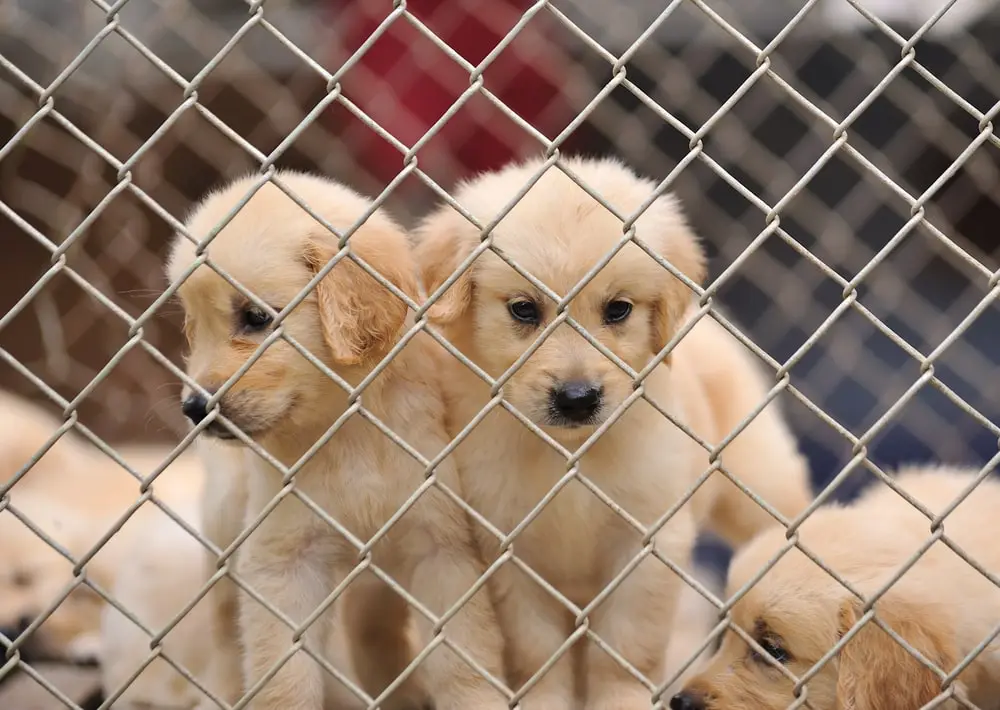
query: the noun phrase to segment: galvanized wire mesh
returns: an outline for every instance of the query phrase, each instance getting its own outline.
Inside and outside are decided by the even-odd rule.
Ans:
[[[74,428],[128,468],[106,441],[140,437],[191,442],[176,405],[180,343],[177,312],[161,282],[166,242],[193,201],[221,180],[253,170],[268,178],[276,166],[315,168],[373,195],[401,215],[419,215],[460,178],[518,156],[542,153],[559,169],[558,156],[572,150],[614,154],[679,194],[713,260],[708,286],[696,294],[703,308],[721,304],[774,374],[814,470],[818,505],[832,496],[849,495],[858,471],[880,472],[896,462],[937,459],[994,465],[997,454],[997,306],[998,152],[993,120],[1000,109],[1000,16],[987,2],[864,3],[847,0],[754,3],[690,0],[616,8],[594,2],[278,2],[25,2],[0,6],[0,57],[3,146],[0,150],[0,211],[6,249],[0,334],[1,384],[57,405],[67,422],[54,435]],[[83,574],[86,558],[74,561],[74,580],[115,601]],[[5,672],[29,668],[9,639]],[[145,482],[136,505],[160,503]],[[165,630],[149,630],[155,656]],[[393,32],[405,49],[383,50]],[[458,46],[466,33],[483,46]],[[413,87],[437,101],[415,100]]]

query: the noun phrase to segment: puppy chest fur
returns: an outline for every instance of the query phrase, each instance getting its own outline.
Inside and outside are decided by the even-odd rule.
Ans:
[[[555,488],[560,488],[514,539],[514,552],[577,604],[589,603],[626,561],[640,549],[642,534],[579,479],[564,480],[570,467],[566,460],[507,413],[495,412],[456,449],[466,495],[471,505],[506,535],[516,529]],[[666,427],[650,426],[649,435],[630,436],[619,446],[595,446],[574,468],[625,510],[625,515],[645,526],[654,523],[674,505],[688,485],[687,477],[672,475],[671,470],[686,471],[694,454],[683,442],[684,435],[667,423]],[[675,546],[666,553],[685,562],[690,511],[684,507],[664,528],[664,540],[674,533]],[[483,530],[480,537],[488,558],[498,551],[495,537]],[[629,418],[621,423],[623,429],[628,426]]]

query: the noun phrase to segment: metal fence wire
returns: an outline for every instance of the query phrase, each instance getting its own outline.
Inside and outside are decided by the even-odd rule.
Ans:
[[[711,272],[697,303],[743,340],[774,373],[773,386],[810,462],[818,501],[851,496],[863,482],[902,462],[941,460],[975,463],[988,472],[998,458],[1000,316],[997,307],[1000,201],[1000,142],[993,125],[1000,108],[1000,13],[991,1],[715,0],[609,3],[592,0],[363,0],[359,2],[176,0],[9,0],[0,4],[0,224],[5,259],[0,263],[0,385],[58,408],[64,421],[45,448],[73,429],[142,480],[108,441],[165,440],[183,450],[194,438],[180,417],[177,395],[183,375],[180,315],[162,275],[167,245],[194,201],[223,180],[251,172],[278,184],[277,167],[317,170],[367,193],[410,224],[460,179],[531,154],[562,170],[561,156],[577,152],[615,155],[679,196],[709,252]],[[74,564],[72,587],[87,585],[149,634],[151,659],[164,659],[204,691],[201,681],[162,649],[163,629],[149,629],[85,573],[92,551],[78,560],[60,549]],[[157,505],[220,560],[220,574],[206,582],[188,611],[224,573],[238,580],[223,553],[163,503],[147,479],[134,506]],[[21,641],[0,637],[6,652],[0,678],[21,669],[50,691],[54,707],[78,705],[21,656]],[[17,510],[8,493],[38,457],[9,473],[0,505],[58,548],[50,534]],[[714,636],[728,628],[731,603],[698,586],[723,614]],[[941,701],[955,692],[944,668]],[[663,688],[649,682],[651,697],[664,705]],[[413,303],[422,330],[426,305]],[[50,615],[69,591],[46,606]],[[106,708],[121,690],[107,692]]]

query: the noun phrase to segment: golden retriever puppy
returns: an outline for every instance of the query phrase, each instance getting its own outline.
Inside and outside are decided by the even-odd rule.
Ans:
[[[733,605],[732,620],[760,646],[755,649],[734,631],[728,631],[718,652],[670,703],[672,710],[786,709],[796,700],[793,679],[813,673],[805,684],[806,706],[815,710],[916,710],[942,694],[942,676],[918,660],[871,620],[865,623],[865,604],[800,550],[792,547]],[[935,541],[872,607],[877,617],[945,674],[949,674],[1000,624],[1000,589],[942,541]],[[808,517],[799,530],[799,543],[868,598],[888,583],[931,538],[931,520],[880,481],[851,506],[824,506]],[[994,521],[1000,506],[1000,481],[985,479],[943,521],[944,536],[992,575],[1000,572],[1000,554]],[[950,468],[905,468],[895,478],[896,484],[935,516],[943,514],[974,482],[974,472]],[[957,677],[954,690],[981,708],[995,708],[1000,691],[1000,648],[994,639]],[[767,531],[743,549],[733,560],[728,586],[730,596],[743,587],[788,545],[781,531]],[[814,672],[815,665],[851,631],[855,631],[837,655]],[[954,700],[935,707],[960,707]]]
[[[433,381],[438,351],[424,333],[400,343],[401,333],[414,321],[404,302],[350,259],[343,258],[276,327],[270,315],[206,265],[199,266],[177,290],[186,314],[190,376],[211,394],[228,381],[279,327],[312,353],[319,367],[280,337],[219,398],[220,412],[285,466],[296,466],[294,494],[275,469],[250,451],[245,457],[248,510],[260,510],[277,501],[239,550],[237,570],[246,582],[298,626],[309,620],[363,558],[356,545],[371,542],[371,558],[435,615],[443,615],[473,588],[482,572],[465,513],[436,485],[428,485],[425,466],[372,422],[376,418],[429,460],[447,444],[442,397]],[[212,261],[273,309],[285,309],[339,252],[338,238],[272,183],[266,183],[243,204],[206,249]],[[301,642],[321,656],[331,633],[330,614],[321,617],[304,631],[294,630],[261,604],[240,604],[239,630],[244,654],[244,681],[248,690],[264,681],[251,706],[258,709],[317,710],[323,706],[325,672],[311,656],[294,645]],[[349,239],[351,251],[412,299],[417,293],[415,270],[405,234],[384,212],[375,210]],[[448,648],[440,645],[422,662],[437,710],[507,707],[504,699],[476,670]],[[487,593],[480,589],[443,623],[443,635],[493,674],[501,674],[502,643]],[[371,596],[351,621],[362,629],[396,633],[398,653],[357,670],[369,692],[379,693],[406,663],[406,604],[391,588],[386,593]],[[281,178],[291,191],[337,229],[346,230],[372,210],[369,201],[344,186],[316,176],[282,172]],[[251,190],[250,178],[236,181],[205,199],[188,219],[187,230],[198,239],[208,236]],[[196,258],[195,244],[180,236],[173,244],[167,275],[176,282]],[[212,415],[203,394],[186,389],[183,410],[196,423]],[[455,465],[447,460],[436,466],[434,477],[459,492]],[[302,493],[343,526],[337,530],[295,495]],[[366,383],[359,397],[351,396],[324,371],[326,367],[353,387]],[[204,431],[221,439],[234,438],[224,424],[214,419]],[[405,685],[393,696],[407,707],[422,695]],[[425,643],[437,631],[422,613],[415,612]],[[384,369],[374,369],[397,343],[401,347]]]
[[[13,639],[35,621],[39,613],[58,598],[71,579],[71,565],[55,550],[16,518],[9,510],[0,511],[0,634]],[[60,504],[61,490],[57,482],[64,471],[71,475],[78,467],[89,471],[96,460],[87,444],[70,431],[57,440],[11,488],[11,495],[18,509],[23,505],[33,521],[46,532],[72,526],[71,540],[80,534],[77,528],[86,527],[86,513],[79,514],[68,504]],[[39,656],[83,662],[96,660],[99,646],[97,631],[101,600],[87,588],[81,588],[68,596],[22,647],[28,657]],[[41,406],[12,393],[0,391],[0,481],[7,485],[37,456],[63,422]]]
[[[550,444],[494,400],[495,392],[468,367],[450,357],[446,377],[450,431],[455,436],[477,417],[483,418],[455,450],[469,503],[512,540],[514,553],[566,598],[587,612],[590,628],[637,669],[658,683],[681,580],[650,549],[686,567],[698,523],[702,521],[736,544],[774,522],[768,514],[716,471],[691,502],[663,521],[710,465],[707,451],[665,416],[666,412],[714,447],[765,399],[768,386],[745,348],[710,318],[702,319],[660,364],[650,365],[687,320],[693,292],[635,243],[622,245],[623,223],[559,169],[552,166],[492,228],[492,242],[505,256],[484,251],[427,311],[431,321],[458,350],[502,384],[503,398],[556,444]],[[634,223],[637,239],[696,283],[703,279],[704,255],[672,196],[653,197],[655,186],[614,160],[566,159],[568,167],[624,216],[651,202]],[[574,625],[573,615],[552,593],[511,563],[491,578],[515,684],[523,683],[539,671],[566,641]],[[771,404],[721,453],[722,464],[787,517],[797,514],[810,500],[805,463],[776,406]],[[480,244],[480,231],[454,209],[443,205],[417,229],[417,257],[428,295],[439,289]],[[650,694],[615,658],[595,643],[584,649],[585,708],[606,710],[650,707]],[[483,224],[493,222],[539,170],[542,162],[534,159],[459,185],[455,199]],[[579,686],[572,656],[565,654],[527,691],[526,708],[578,708]],[[620,362],[613,361],[562,319],[552,298],[506,263],[509,258],[561,298],[575,294],[566,311]],[[477,526],[482,553],[488,564],[499,556],[498,539]],[[623,516],[576,477],[582,474],[625,512]],[[635,375],[650,366],[640,396]],[[600,266],[595,277],[577,293],[577,284]],[[545,330],[548,336],[536,349],[535,342]]]
[[[19,637],[60,599],[73,580],[71,563],[8,510],[0,511],[0,612],[4,621],[0,632],[10,640]],[[99,623],[103,600],[86,585],[77,586],[21,643],[27,659],[66,660],[81,664],[98,661],[100,648]],[[15,498],[15,506],[47,534],[54,535],[57,543],[80,554],[86,553],[86,540],[96,543],[103,531],[95,531],[73,506],[46,496],[24,494]],[[106,589],[113,579],[110,568],[96,560],[89,572],[89,577]]]
[[[11,509],[0,510],[0,630],[8,639],[30,631],[20,645],[26,656],[83,662],[100,659],[100,616],[105,602],[85,584],[73,585],[73,563],[14,515],[14,509],[77,560],[89,552],[141,496],[138,481],[123,468],[70,429],[9,489]],[[35,456],[63,423],[41,407],[8,393],[0,393],[0,420],[0,481],[11,481]],[[151,503],[144,503],[86,565],[87,578],[109,592],[123,568],[134,561],[127,552],[135,539],[141,539],[151,518],[166,516]],[[183,509],[201,495],[202,471],[195,455],[182,454],[153,482],[153,490],[167,505]],[[158,468],[170,453],[170,447],[131,445],[116,447],[125,462],[145,477]]]

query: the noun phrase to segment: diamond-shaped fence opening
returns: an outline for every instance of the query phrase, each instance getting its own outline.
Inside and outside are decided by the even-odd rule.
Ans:
[[[872,613],[888,607],[892,587],[861,590],[809,548],[809,515],[826,501],[852,498],[866,482],[904,463],[944,461],[991,469],[998,454],[997,222],[1000,217],[1000,13],[984,0],[845,0],[598,2],[593,0],[107,1],[14,0],[0,7],[0,220],[5,256],[0,267],[0,386],[47,409],[4,397],[8,431],[0,436],[0,706],[67,707],[136,702],[188,707],[267,706],[269,679],[327,677],[328,702],[363,707],[420,690],[424,672],[451,662],[510,708],[551,687],[577,649],[638,685],[654,707],[669,707],[680,676],[699,667],[691,658],[732,632],[765,656],[760,634],[734,622],[733,607],[788,554],[808,557],[861,600],[851,613],[857,624],[811,668],[774,667],[789,687],[790,707],[824,707],[819,678],[830,659],[877,624],[941,682],[938,701],[975,707],[955,679],[993,641],[991,629],[947,659]],[[726,468],[725,447],[674,421],[705,450],[709,467],[693,485],[728,477],[788,531],[781,553],[727,600],[701,568],[723,568],[729,552],[708,535],[696,570],[677,562],[656,541],[674,522],[674,507],[641,521],[580,464],[607,427],[569,451],[506,395],[527,354],[501,373],[486,373],[427,319],[444,288],[424,302],[351,248],[363,222],[334,224],[333,247],[314,281],[352,268],[402,298],[417,317],[368,377],[348,382],[281,324],[297,303],[267,303],[213,257],[212,238],[190,249],[201,273],[212,270],[277,325],[233,378],[207,395],[210,409],[272,347],[305,359],[342,405],[322,434],[331,447],[361,420],[415,476],[412,490],[395,491],[400,508],[359,537],[348,510],[328,510],[298,478],[320,444],[282,461],[217,412],[190,431],[178,405],[184,372],[183,314],[174,293],[196,265],[164,279],[170,244],[199,198],[225,181],[249,175],[246,189],[285,193],[322,224],[324,207],[294,193],[281,169],[310,170],[351,185],[411,227],[436,204],[450,203],[481,231],[476,257],[503,260],[547,298],[555,318],[537,332],[529,354],[559,331],[575,330],[634,384],[612,421],[634,406],[665,410],[644,385],[650,369],[634,370],[576,320],[571,304],[595,272],[559,293],[493,243],[492,224],[455,199],[460,181],[523,158],[569,178],[624,224],[617,248],[650,248],[634,227],[648,203],[624,213],[572,169],[574,153],[615,156],[679,199],[709,258],[709,277],[692,291],[698,314],[743,340],[770,378],[762,398],[736,420],[746,428],[770,398],[779,399],[810,468],[816,503],[788,518]],[[518,419],[532,444],[559,462],[557,482],[513,529],[500,529],[467,502],[446,471],[454,454],[486,417]],[[591,599],[579,603],[519,553],[518,538],[565,489],[597,500],[619,531],[641,540]],[[447,360],[486,392],[485,407],[437,445],[413,440],[368,406],[381,374],[414,344],[431,338],[452,353]],[[376,553],[430,499],[467,517],[491,551],[464,586],[429,602],[419,582],[397,578]],[[540,659],[517,680],[478,649],[462,646],[464,617],[514,570],[544,607],[566,619],[565,633],[538,643]],[[290,508],[353,558],[296,609],[283,608],[238,561]],[[631,596],[629,577],[664,573],[712,615],[679,612],[665,668],[648,677],[602,621],[602,606]],[[243,534],[220,537],[202,499],[203,474],[243,478],[243,467],[272,467],[276,495],[242,518]],[[243,672],[234,642],[212,617],[216,605],[236,610],[281,641],[244,654],[260,675],[234,696],[208,679]],[[999,572],[949,534],[944,503],[925,513],[927,536],[896,559],[901,580],[923,555],[951,553],[991,584]],[[382,656],[385,677],[369,678],[343,634],[315,645],[332,614],[334,629],[414,636],[412,657]],[[246,450],[232,471],[194,450],[207,428],[232,431]],[[65,662],[100,661],[102,678],[66,674]],[[374,601],[384,613],[368,626],[355,605]],[[160,579],[177,582],[169,602],[159,601]],[[653,253],[668,280],[679,268]],[[224,496],[229,513],[247,504]]]

